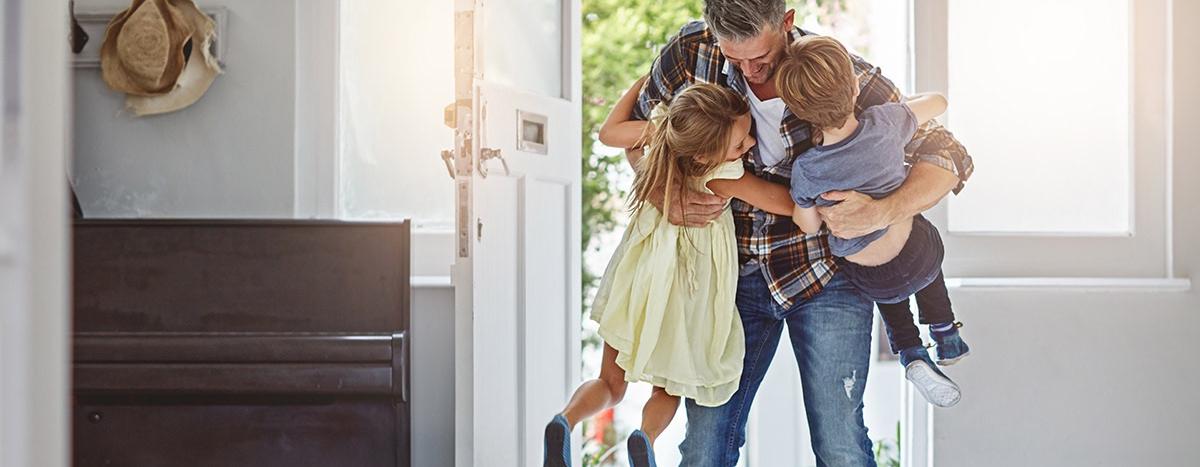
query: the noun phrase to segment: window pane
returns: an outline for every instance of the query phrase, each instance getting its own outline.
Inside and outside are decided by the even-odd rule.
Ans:
[[[345,217],[361,219],[386,219],[411,218],[418,227],[451,228],[454,210],[453,182],[439,157],[440,149],[453,147],[454,132],[443,124],[443,108],[454,100],[453,61],[453,2],[443,1],[417,2],[398,2],[390,0],[355,0],[341,2],[340,68],[341,91],[339,97],[341,206]]]
[[[561,2],[557,0],[527,0],[518,2],[497,2],[485,8],[486,20],[483,45],[484,51],[484,76],[488,81],[507,85],[546,96],[562,97],[562,49],[563,39]]]
[[[1131,122],[1129,49],[1130,37],[1129,0],[1013,0],[1002,2],[948,2],[949,127],[969,149],[978,168],[962,195],[950,198],[949,229],[961,232],[1117,233],[1130,232]]]

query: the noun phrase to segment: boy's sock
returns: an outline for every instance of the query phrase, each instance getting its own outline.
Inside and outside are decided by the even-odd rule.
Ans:
[[[946,322],[942,323],[936,323],[929,326],[931,333],[935,335],[940,334],[944,334],[948,333],[956,328],[954,322]]]

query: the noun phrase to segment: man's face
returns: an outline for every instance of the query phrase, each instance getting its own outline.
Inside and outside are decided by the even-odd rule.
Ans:
[[[752,84],[763,84],[769,82],[788,42],[789,34],[791,30],[794,16],[794,10],[789,10],[786,14],[783,23],[770,27],[766,27],[755,37],[740,41],[727,41],[718,39],[718,43],[725,58],[738,67],[747,81]]]

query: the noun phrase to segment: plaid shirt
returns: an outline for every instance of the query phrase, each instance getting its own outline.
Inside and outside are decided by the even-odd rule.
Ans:
[[[731,202],[742,269],[761,269],[775,301],[786,308],[800,299],[807,299],[819,292],[835,273],[836,266],[829,248],[826,229],[812,235],[804,235],[789,217],[775,215],[758,209],[736,198]],[[668,100],[677,92],[696,82],[716,83],[733,89],[744,95],[749,92],[739,69],[725,60],[714,36],[702,21],[688,23],[664,48],[655,62],[634,110],[634,118],[645,120],[655,103]],[[952,134],[933,120],[919,129],[905,149],[907,165],[928,161],[959,176],[959,183],[953,192],[958,193],[973,171],[972,159]],[[787,148],[785,157],[775,166],[764,165],[757,145],[745,160],[746,170],[770,182],[790,186],[790,174],[794,159],[812,147],[809,125],[786,110],[779,131]],[[856,113],[870,106],[902,100],[901,92],[878,69],[860,57],[851,56],[861,87]],[[811,33],[795,28],[790,35],[792,40]]]

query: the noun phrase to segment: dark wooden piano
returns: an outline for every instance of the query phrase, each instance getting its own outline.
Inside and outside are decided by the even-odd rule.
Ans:
[[[410,235],[408,223],[356,223],[313,221],[133,220],[78,220],[74,227],[74,273],[73,458],[75,466],[406,466],[410,464],[409,338],[410,308]]]

